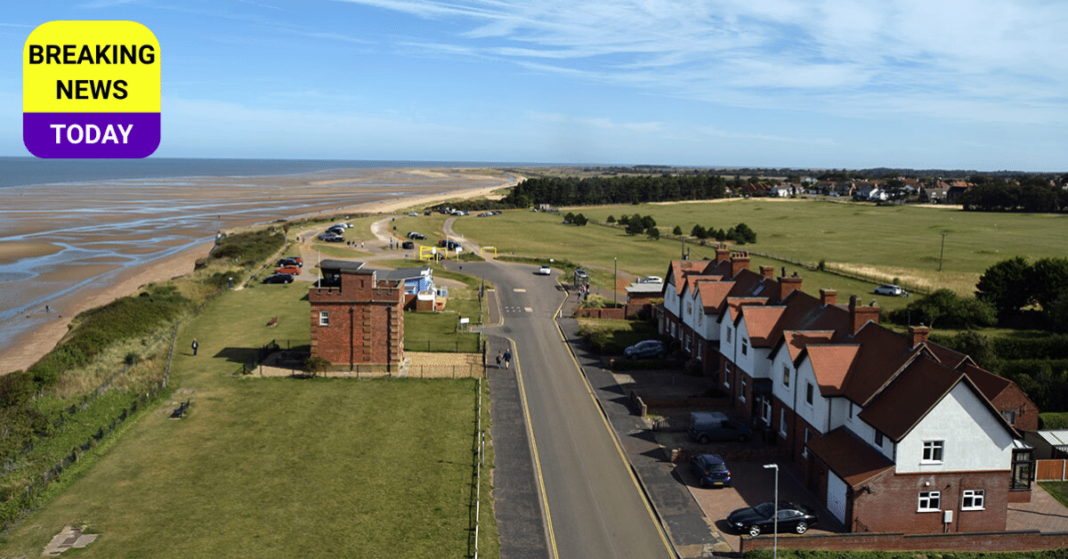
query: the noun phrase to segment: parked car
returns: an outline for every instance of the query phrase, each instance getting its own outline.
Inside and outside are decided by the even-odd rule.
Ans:
[[[402,244],[402,249],[414,249],[416,244],[412,241],[404,241]]]
[[[276,273],[263,279],[261,283],[268,284],[274,284],[279,283],[288,284],[294,282],[294,278],[291,274],[286,274]]]
[[[901,296],[906,292],[899,286],[891,284],[885,284],[877,287],[873,290],[875,294],[883,295],[896,296]]]
[[[762,533],[774,531],[775,506],[774,502],[765,502],[753,507],[738,509],[728,514],[727,521],[730,527],[740,533],[747,533],[754,537]],[[778,528],[780,532],[790,531],[799,534],[804,534],[809,528],[817,525],[818,520],[813,510],[805,506],[783,501],[778,504]]]
[[[731,484],[731,473],[725,462],[721,456],[714,454],[698,454],[691,456],[690,461],[691,468],[701,487],[707,487],[711,486],[722,487],[729,487]]]
[[[318,236],[319,240],[326,242],[344,242],[344,238],[343,236],[331,233],[325,233]]]
[[[662,278],[655,276],[647,276],[649,277],[644,277],[638,280],[637,283],[648,284],[662,284],[663,282]]]
[[[629,347],[624,350],[625,356],[635,360],[641,358],[656,357],[660,359],[666,358],[667,350],[665,344],[659,340],[645,340]]]
[[[462,245],[460,243],[452,240],[444,239],[440,239],[438,245],[439,247],[443,247],[449,250],[454,250]]]
[[[409,212],[407,215],[411,217],[417,217],[419,214],[416,212]]]
[[[301,268],[294,266],[286,266],[275,269],[275,274],[287,274],[293,276],[301,274]]]
[[[540,275],[544,275],[548,276],[551,275],[552,270],[551,266],[547,265],[542,265],[539,269],[535,271],[535,274]]]
[[[713,441],[720,441],[735,440],[744,442],[752,438],[752,429],[745,423],[730,419],[720,412],[692,412],[688,431],[690,438],[704,444]]]
[[[287,257],[279,260],[277,264],[278,267],[294,266],[302,268],[302,261],[294,258]]]
[[[587,271],[581,268],[576,268],[574,271],[574,278],[576,282],[584,282],[588,283],[589,276]]]
[[[413,231],[411,231],[407,233],[407,237],[410,239],[415,240],[425,240],[426,238],[423,234]]]
[[[344,227],[339,225],[335,225],[327,229],[325,233],[333,233],[339,235],[343,235],[347,229]]]

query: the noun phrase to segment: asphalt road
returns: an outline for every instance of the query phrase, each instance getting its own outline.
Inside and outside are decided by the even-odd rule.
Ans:
[[[553,318],[565,295],[555,280],[556,272],[551,277],[534,275],[535,266],[488,262],[462,264],[464,272],[484,277],[496,285],[504,320],[503,326],[487,329],[487,333],[502,336],[514,342],[519,389],[527,415],[528,433],[533,435],[531,445],[551,556],[566,559],[626,558],[645,559],[674,556],[666,539],[626,460],[555,324]]]

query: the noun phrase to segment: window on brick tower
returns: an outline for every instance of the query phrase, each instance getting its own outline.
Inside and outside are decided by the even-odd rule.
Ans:
[[[319,326],[329,326],[329,311],[320,311],[319,316]]]

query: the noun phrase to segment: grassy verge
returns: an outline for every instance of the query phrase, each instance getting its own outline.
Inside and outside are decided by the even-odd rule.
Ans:
[[[1068,481],[1043,481],[1037,483],[1063,505],[1068,507]]]
[[[852,551],[845,552],[837,551],[801,550],[778,549],[777,556],[786,559],[840,559],[848,557],[850,559],[1018,559],[1062,559],[1065,555],[1063,550],[1048,550],[1028,552],[976,552],[932,551],[928,552],[904,551],[895,552],[877,551]],[[746,559],[771,559],[773,555],[773,550],[759,550],[745,553],[742,557]]]
[[[66,524],[86,524],[102,537],[79,554],[88,557],[261,557],[265,556],[458,557],[470,553],[470,535],[476,380],[449,381],[316,379],[312,380],[241,378],[229,376],[247,352],[273,339],[308,343],[307,292],[289,285],[272,285],[226,293],[181,329],[172,380],[175,401],[154,407],[100,458],[96,465],[51,502],[6,535],[5,556],[34,555]],[[489,472],[483,474],[480,556],[496,557],[497,537],[490,504]],[[180,421],[168,419],[175,402],[192,400],[190,415]],[[202,343],[197,358],[186,349],[194,336]],[[488,399],[484,401],[484,426],[488,426]],[[267,328],[266,322],[279,315],[278,326]]]
[[[607,355],[620,355],[626,347],[647,339],[654,339],[658,338],[654,323],[647,321],[578,318],[579,332],[587,341],[590,347],[599,353]]]

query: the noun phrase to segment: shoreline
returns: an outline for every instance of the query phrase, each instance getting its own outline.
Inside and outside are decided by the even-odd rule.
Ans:
[[[120,272],[110,284],[99,288],[83,287],[59,297],[56,306],[64,309],[63,313],[13,338],[11,345],[0,350],[0,375],[30,367],[55,347],[69,331],[68,326],[74,317],[89,309],[105,305],[119,298],[135,293],[144,285],[190,274],[197,259],[207,256],[214,244],[210,241],[199,244],[145,265],[136,266],[126,272]],[[339,213],[389,214],[414,206],[421,206],[452,199],[466,199],[488,196],[498,189],[515,186],[524,177],[510,172],[501,172],[502,181],[495,185],[461,189],[435,194],[377,200],[304,214],[297,214],[287,217],[285,221]],[[42,317],[38,311],[20,313],[14,320],[23,320]],[[261,223],[228,229],[243,229],[265,226]],[[424,173],[435,173],[433,169],[410,169]]]

